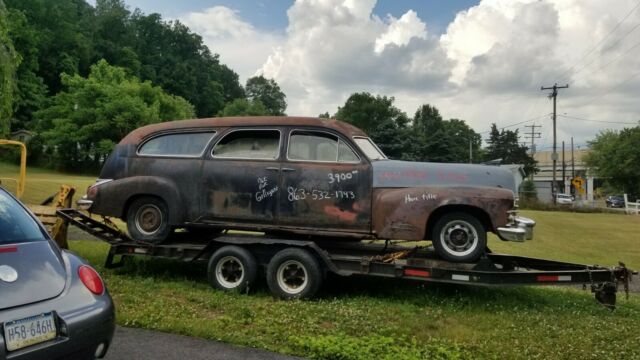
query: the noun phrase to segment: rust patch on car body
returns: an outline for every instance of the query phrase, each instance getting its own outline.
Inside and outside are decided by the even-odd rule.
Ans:
[[[482,211],[490,222],[487,230],[492,231],[508,222],[508,212],[513,206],[513,194],[510,190],[484,187],[438,186],[423,186],[425,187],[402,188],[374,188],[373,199],[372,230],[378,238],[387,239],[422,240],[429,238],[427,226],[428,220],[433,213],[446,207]]]

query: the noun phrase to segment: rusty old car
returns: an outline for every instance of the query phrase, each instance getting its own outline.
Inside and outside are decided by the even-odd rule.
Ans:
[[[129,233],[133,239],[150,243],[161,243],[177,228],[201,234],[214,233],[229,229],[259,231],[301,239],[359,241],[365,239],[431,240],[437,254],[444,259],[456,262],[476,261],[485,252],[488,232],[495,232],[502,240],[521,241],[532,238],[535,221],[517,216],[515,208],[516,185],[512,173],[497,166],[396,161],[388,159],[363,131],[347,123],[336,120],[298,117],[237,117],[184,120],[149,125],[135,130],[121,140],[103,166],[100,177],[77,204],[93,213],[121,218],[127,223]]]

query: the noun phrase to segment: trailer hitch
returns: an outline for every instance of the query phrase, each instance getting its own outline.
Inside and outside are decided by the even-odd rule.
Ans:
[[[597,284],[593,283],[591,285],[591,292],[596,294],[595,295],[596,300],[602,305],[612,310],[615,310],[616,300],[616,296],[618,285],[622,283],[627,301],[629,297],[629,284],[632,280],[632,276],[638,274],[638,272],[628,269],[624,263],[620,262],[618,266],[611,270],[612,277],[612,281]]]

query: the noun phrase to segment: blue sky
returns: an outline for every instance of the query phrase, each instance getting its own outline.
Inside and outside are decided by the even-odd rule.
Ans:
[[[479,132],[487,131],[492,123],[524,131],[523,126],[532,124],[543,125],[539,148],[548,147],[552,138],[551,104],[539,87],[569,83],[571,87],[562,93],[558,101],[559,113],[571,116],[558,121],[558,139],[583,143],[604,128],[620,128],[638,123],[640,107],[636,94],[640,93],[640,49],[638,42],[640,31],[640,8],[637,0],[584,1],[576,0],[210,0],[125,0],[132,10],[139,7],[144,13],[160,13],[164,19],[178,19],[203,38],[204,43],[220,57],[220,61],[238,73],[241,83],[258,73],[273,79],[281,86],[287,97],[287,113],[292,115],[315,116],[326,111],[334,113],[352,93],[361,91],[395,97],[395,104],[411,116],[422,103],[437,106],[444,118],[464,119]]]
[[[139,8],[146,13],[158,12],[165,17],[175,18],[189,12],[197,12],[218,5],[225,6],[238,11],[241,17],[252,24],[257,28],[270,31],[285,31],[288,22],[286,10],[292,5],[294,1],[282,0],[184,0],[180,1],[172,0],[124,0],[132,9]],[[433,34],[440,34],[446,31],[446,27],[455,17],[456,13],[478,4],[479,0],[381,0],[376,3],[373,13],[384,18],[388,13],[398,18],[411,9],[417,12],[418,16],[426,22],[429,32]]]

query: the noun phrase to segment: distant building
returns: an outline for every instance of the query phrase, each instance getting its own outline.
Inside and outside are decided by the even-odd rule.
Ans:
[[[17,131],[10,133],[10,139],[12,140],[19,141],[24,143],[28,143],[33,137],[35,135],[34,133],[27,130],[17,130]]]
[[[584,161],[585,156],[589,153],[590,149],[582,149],[574,149],[572,158],[571,149],[565,149],[564,156],[564,165],[563,160],[562,148],[558,152],[558,159],[556,163],[556,170],[557,192],[567,194],[572,193],[571,185],[573,177],[579,177],[583,180],[582,190],[578,189],[574,190],[576,199],[594,201],[594,191],[601,186],[602,181],[593,173],[588,170]],[[539,200],[546,202],[552,202],[551,187],[553,176],[553,164],[551,151],[542,151],[534,153],[534,158],[538,163],[539,172],[533,176],[533,180],[536,187]]]

